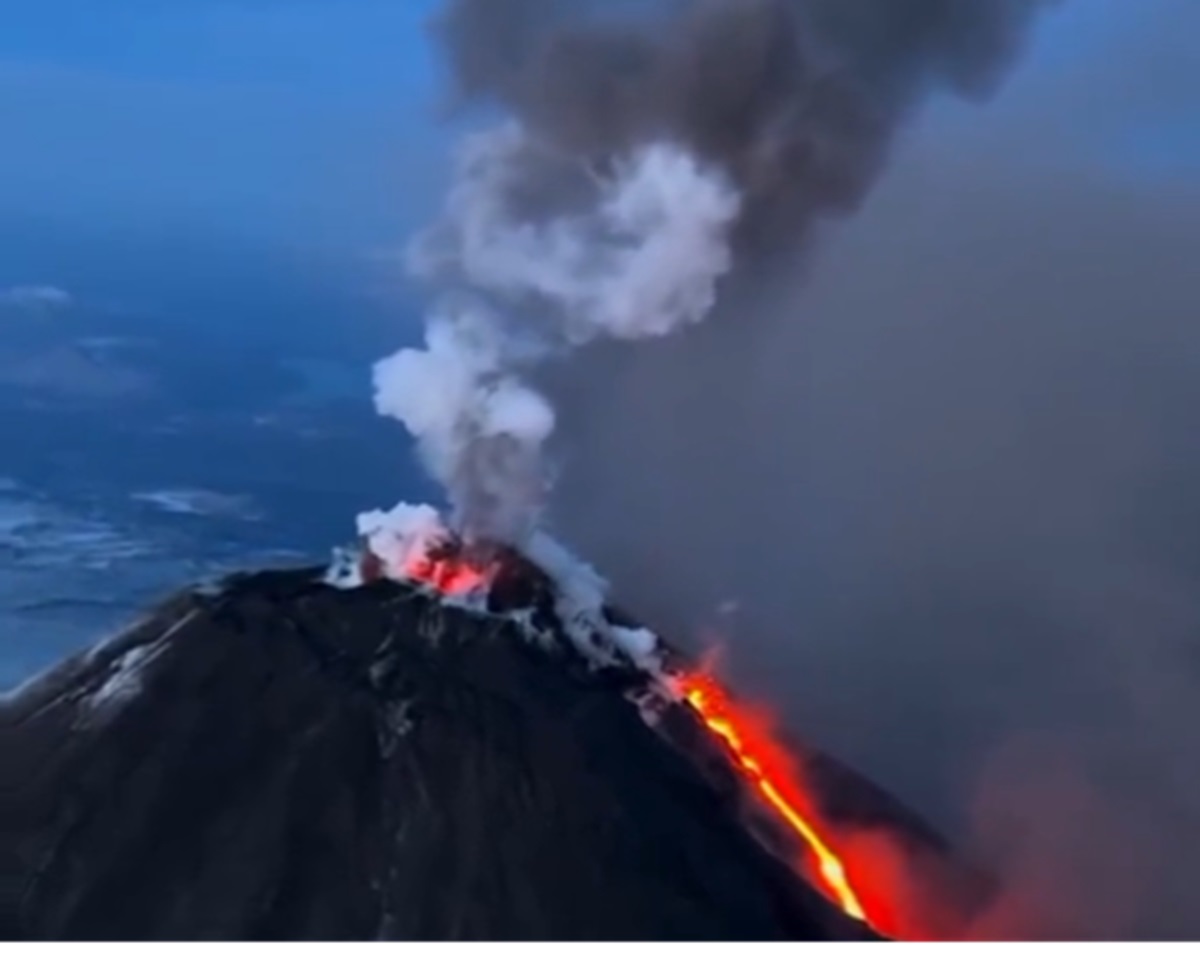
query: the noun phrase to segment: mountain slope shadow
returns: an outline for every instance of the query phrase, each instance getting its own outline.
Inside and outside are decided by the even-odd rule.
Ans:
[[[513,622],[466,613],[409,587],[383,581],[349,591],[325,586],[316,572],[262,572],[229,579],[219,590],[181,593],[118,638],[51,670],[4,701],[0,780],[0,938],[33,940],[404,939],[837,939],[868,935],[762,847],[740,820],[731,798],[647,725],[622,691],[621,676],[592,672],[567,650],[534,645]]]

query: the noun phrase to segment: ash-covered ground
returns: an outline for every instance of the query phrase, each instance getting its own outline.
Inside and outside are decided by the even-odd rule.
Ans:
[[[420,589],[385,580],[347,589],[328,586],[317,571],[277,571],[242,576],[174,597],[122,636],[60,665],[6,700],[0,754],[0,935],[9,940],[424,939],[831,939],[869,936],[752,835],[739,804],[735,777],[702,771],[694,756],[650,727],[626,694],[638,679],[631,671],[595,671],[565,641],[538,644],[510,617],[469,612]]]

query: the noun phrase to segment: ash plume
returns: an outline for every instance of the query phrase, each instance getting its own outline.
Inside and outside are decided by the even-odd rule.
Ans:
[[[435,25],[453,75],[455,104],[480,107],[497,122],[464,142],[444,216],[412,248],[410,269],[438,291],[424,348],[404,350],[376,366],[377,408],[403,422],[417,439],[426,465],[446,488],[462,530],[477,538],[524,539],[539,518],[554,474],[546,449],[556,427],[556,409],[532,381],[537,368],[589,343],[662,337],[705,320],[742,275],[747,281],[769,262],[792,266],[822,221],[853,211],[869,191],[907,117],[936,89],[974,97],[988,93],[1006,69],[1040,0],[611,0],[457,0],[447,4]]]
[[[1113,155],[1150,114],[1165,128],[1191,128],[1200,80],[1190,44],[1200,11],[1191,0],[1151,0],[1117,17],[1112,34],[1029,60],[982,114],[950,109],[914,128],[858,215],[828,232],[808,275],[783,276],[723,301],[703,326],[647,348],[594,348],[544,384],[556,401],[568,460],[549,511],[558,531],[605,569],[621,602],[661,632],[696,633],[713,626],[735,686],[774,703],[789,724],[866,772],[986,859],[1010,892],[978,929],[982,935],[1184,939],[1200,935],[1194,858],[1200,854],[1200,500],[1195,408],[1200,405],[1200,274],[1195,265],[1200,227],[1193,154],[1181,149],[1167,170],[1144,155]],[[1067,4],[1056,28],[1070,40],[1108,16]],[[713,616],[728,601],[740,611]]]

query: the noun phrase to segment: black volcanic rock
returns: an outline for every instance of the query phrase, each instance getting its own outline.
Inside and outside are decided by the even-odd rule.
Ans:
[[[53,670],[0,705],[0,940],[439,939],[857,939],[867,935],[763,848],[742,823],[731,796],[645,723],[614,675],[593,674],[568,650],[537,647],[511,622],[468,614],[404,586],[382,581],[350,591],[330,588],[313,572],[273,572],[236,577],[217,590],[182,594],[118,638]]]

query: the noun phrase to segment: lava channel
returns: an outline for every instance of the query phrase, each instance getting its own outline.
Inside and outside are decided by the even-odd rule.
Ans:
[[[739,771],[749,782],[766,807],[809,848],[816,859],[817,878],[825,893],[849,916],[873,927],[853,887],[846,866],[810,820],[783,748],[751,717],[739,711],[726,692],[709,674],[685,673],[671,676],[680,695],[709,731],[723,742]],[[436,589],[446,596],[457,597],[488,589],[493,574],[470,561],[447,552],[427,554],[409,561],[404,568],[405,575],[414,581]]]
[[[751,717],[739,712],[727,694],[708,674],[689,673],[675,676],[677,687],[684,700],[711,733],[721,739],[741,773],[751,784],[767,808],[807,845],[816,859],[817,875],[826,893],[847,915],[864,922],[870,922],[853,887],[846,866],[808,818],[782,748]]]

